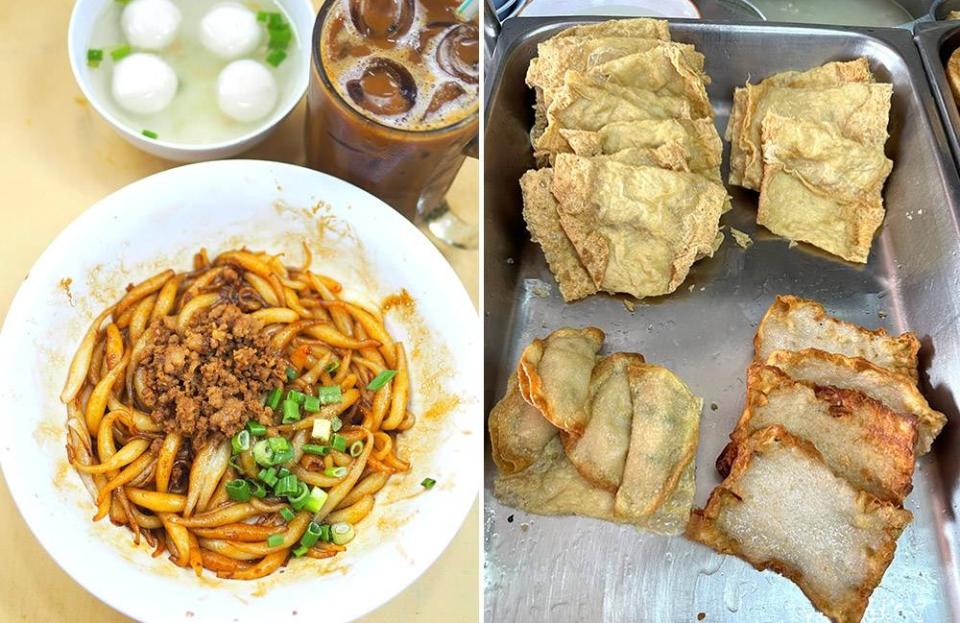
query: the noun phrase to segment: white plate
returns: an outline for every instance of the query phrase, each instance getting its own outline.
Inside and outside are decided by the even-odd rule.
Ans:
[[[338,179],[293,165],[255,161],[220,161],[179,167],[138,181],[99,201],[62,232],[36,262],[14,299],[0,336],[0,400],[6,407],[0,426],[0,463],[16,503],[36,537],[65,571],[100,599],[128,615],[144,621],[346,621],[372,611],[407,587],[438,557],[460,527],[479,489],[483,420],[479,398],[481,349],[478,317],[454,272],[433,245],[399,214],[374,197]],[[126,284],[146,278],[166,266],[188,270],[193,253],[205,245],[211,254],[238,246],[287,253],[287,263],[299,264],[302,238],[314,248],[314,269],[345,281],[345,296],[374,303],[404,287],[416,303],[416,315],[387,314],[387,327],[410,351],[417,425],[400,440],[413,465],[410,473],[393,479],[380,495],[373,514],[358,525],[358,536],[346,553],[327,561],[293,560],[283,572],[256,582],[218,580],[207,571],[201,580],[163,557],[152,559],[147,545],[133,546],[130,532],[105,520],[92,524],[93,502],[65,458],[65,409],[58,399],[72,354],[96,312],[120,297]],[[431,491],[422,490],[419,482],[428,475],[439,482]]]

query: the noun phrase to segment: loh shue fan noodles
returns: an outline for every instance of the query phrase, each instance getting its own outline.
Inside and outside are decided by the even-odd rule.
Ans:
[[[340,283],[310,271],[311,255],[305,244],[306,259],[301,267],[284,266],[278,256],[242,250],[224,252],[211,261],[204,249],[195,255],[192,272],[166,270],[137,285],[95,319],[74,356],[61,397],[68,410],[67,453],[97,505],[94,522],[108,517],[154,547],[154,557],[168,551],[171,562],[201,574],[204,567],[223,578],[252,579],[269,575],[293,557],[336,557],[354,537],[354,526],[374,508],[374,496],[393,473],[407,471],[410,465],[397,454],[396,437],[413,426],[416,418],[407,409],[410,388],[404,347],[389,336],[378,313],[339,298]],[[435,482],[427,478],[421,485],[429,489]]]

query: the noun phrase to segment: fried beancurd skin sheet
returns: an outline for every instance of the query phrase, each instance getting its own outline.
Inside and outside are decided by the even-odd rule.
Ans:
[[[869,599],[893,558],[897,539],[912,517],[909,512],[857,489],[831,472],[820,455],[810,444],[790,435],[780,427],[769,427],[755,432],[739,445],[729,476],[712,492],[704,509],[694,511],[686,531],[687,536],[722,553],[738,556],[760,570],[770,569],[792,580],[821,612],[835,623],[855,623],[861,620]]]
[[[787,295],[778,296],[759,324],[754,343],[756,361],[765,361],[775,350],[798,351],[813,348],[852,357],[860,357],[876,365],[907,377],[913,384],[918,380],[917,361],[920,344],[915,335],[909,332],[896,336],[891,336],[882,328],[871,330],[829,316],[823,306],[814,301]]]
[[[660,534],[680,534],[689,519],[695,491],[695,458],[699,434],[699,424],[703,401],[698,397],[671,371],[659,366],[634,362],[627,367],[633,412],[629,449],[623,471],[623,477],[616,495],[615,511],[619,516],[632,518],[636,525]]]
[[[591,374],[604,339],[604,332],[592,326],[584,329],[561,328],[553,332],[545,339],[536,339],[526,347],[521,355],[517,374],[520,393],[526,402],[537,408],[552,425],[565,432],[578,436],[582,434],[589,417],[587,404]]]
[[[553,174],[553,193],[557,201],[561,225],[598,288],[611,292],[624,292],[639,298],[667,294],[675,290],[685,279],[693,262],[714,252],[719,222],[727,197],[724,188],[696,174],[675,172],[653,167],[634,166],[562,154],[557,159]]]
[[[550,38],[539,44],[537,57],[531,60],[526,76],[527,86],[538,90],[540,97],[537,106],[545,112],[551,103],[554,92],[562,86],[565,73],[569,71],[586,72],[594,67],[619,58],[660,48],[675,51],[686,65],[698,74],[703,75],[704,56],[691,45],[653,39],[618,37],[577,37]]]
[[[508,475],[523,471],[535,462],[549,442],[557,437],[558,430],[544,418],[536,408],[526,402],[520,394],[517,382],[517,374],[509,376],[506,395],[492,410],[488,419],[488,424],[491,440],[493,459],[501,475]]]
[[[656,39],[667,41],[671,38],[667,21],[647,18],[611,20],[589,24],[583,24],[565,29],[554,36],[558,38],[569,37],[630,37]]]
[[[882,404],[857,391],[817,385],[792,379],[779,369],[755,363],[748,369],[746,406],[736,428],[731,435],[731,443],[716,463],[721,474],[727,474],[736,445],[755,431],[770,426],[781,426],[788,432],[813,444],[833,473],[845,479],[855,487],[883,500],[900,504],[911,489],[915,458],[916,420],[912,415],[895,413]]]
[[[882,148],[886,141],[892,88],[890,84],[864,83],[850,83],[826,89],[770,88],[756,106],[754,115],[745,120],[746,133],[741,139],[741,143],[750,145],[742,182],[743,187],[759,190],[762,179],[763,169],[762,146],[762,122],[770,112],[786,117],[831,123],[835,125],[840,135],[862,145]],[[748,87],[748,98],[752,93],[752,87]]]
[[[756,187],[745,184],[744,178],[747,168],[760,166],[761,158],[759,128],[751,134],[753,120],[763,121],[763,115],[756,111],[769,90],[773,88],[812,89],[823,89],[853,82],[869,83],[875,81],[867,59],[862,57],[854,60],[829,63],[804,71],[787,71],[775,74],[755,85],[748,83],[733,92],[733,104],[724,138],[730,141],[730,176],[728,181],[735,186]],[[760,177],[759,170],[751,173],[759,184]]]
[[[588,77],[625,87],[651,91],[663,95],[674,95],[689,101],[694,118],[713,118],[713,111],[705,86],[709,79],[702,70],[702,61],[699,68],[687,62],[681,50],[674,46],[658,46],[650,50],[629,55],[597,65],[587,71]]]
[[[631,386],[628,371],[632,365],[645,363],[642,355],[630,353],[616,353],[601,360],[594,369],[591,376],[588,401],[590,418],[581,436],[563,435],[564,447],[569,459],[584,478],[596,486],[615,493],[620,486],[631,438],[631,425],[634,413],[631,395]]]
[[[915,451],[918,456],[929,452],[933,441],[946,423],[946,416],[930,407],[926,399],[913,383],[902,375],[889,371],[859,357],[849,357],[816,349],[806,349],[798,352],[774,351],[766,358],[766,365],[778,368],[795,380],[856,391],[880,402],[894,412],[912,414],[917,420],[918,437]]]
[[[866,263],[875,233],[883,221],[882,187],[893,166],[879,146],[865,146],[841,136],[829,124],[784,117],[769,112],[763,123],[763,149],[764,165],[757,222],[773,233],[789,239],[807,242],[851,262]]]
[[[559,132],[563,129],[591,130],[595,131],[610,123],[621,121],[631,121],[661,119],[694,119],[691,103],[683,97],[624,87],[598,81],[578,72],[568,71],[565,76],[564,86],[558,90],[547,112],[548,125],[534,146],[536,159],[550,161],[551,153],[568,152],[572,150]]]
[[[722,158],[722,143],[711,119],[693,119],[646,120],[629,122],[617,122],[606,125],[595,131],[560,129],[560,133],[575,154],[584,157],[616,154],[621,151],[633,148],[648,148],[655,149],[665,145],[680,145],[686,155],[687,170],[699,172],[720,168]]]
[[[552,169],[545,168],[527,171],[520,179],[523,202],[523,215],[532,240],[540,245],[550,270],[557,282],[561,295],[566,302],[571,302],[596,293],[598,289],[581,262],[572,244],[561,227],[557,210],[557,203],[551,191],[553,175]]]

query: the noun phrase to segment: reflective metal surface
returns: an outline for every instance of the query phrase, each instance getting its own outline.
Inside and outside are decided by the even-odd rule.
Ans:
[[[563,303],[538,247],[530,242],[522,218],[518,177],[533,164],[527,136],[532,120],[532,97],[523,79],[538,42],[573,22],[568,19],[517,19],[505,22],[488,81],[485,177],[485,402],[488,410],[501,395],[521,349],[530,339],[562,326],[597,325],[607,333],[605,352],[634,351],[677,372],[705,402],[697,462],[697,506],[719,481],[713,464],[741,411],[755,327],[777,293],[791,293],[821,301],[833,314],[869,327],[916,331],[922,340],[922,390],[951,420],[929,455],[920,461],[906,506],[915,516],[899,541],[896,557],[870,602],[865,621],[948,621],[960,618],[956,513],[960,472],[960,423],[957,404],[960,389],[960,229],[957,213],[960,184],[916,48],[906,30],[715,24],[683,20],[670,25],[675,40],[692,43],[707,56],[706,67],[713,80],[708,89],[721,131],[725,127],[734,87],[781,70],[809,68],[831,60],[868,56],[878,79],[895,84],[887,154],[896,162],[885,189],[887,215],[866,267],[844,263],[803,244],[794,248],[755,226],[757,194],[732,186],[734,208],[721,222],[750,233],[756,243],[743,251],[728,238],[715,257],[697,263],[677,293],[626,309],[621,298],[601,294],[568,306]],[[754,622],[823,620],[791,582],[771,572],[759,573],[736,558],[723,556],[681,537],[664,538],[590,519],[534,516],[500,505],[492,494],[493,465],[488,457],[485,483],[486,621],[632,621],[723,621]]]
[[[948,138],[956,161],[960,164],[960,112],[946,77],[945,68],[950,55],[960,47],[960,21],[942,21],[934,23],[919,24],[915,31],[915,40],[924,64],[929,82],[947,133]]]

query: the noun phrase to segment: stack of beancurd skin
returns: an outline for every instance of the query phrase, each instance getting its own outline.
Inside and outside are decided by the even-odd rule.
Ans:
[[[832,62],[803,72],[789,71],[773,75],[760,82],[736,89],[725,139],[731,142],[729,184],[760,191],[757,222],[775,234],[796,241],[804,241],[851,262],[866,263],[875,233],[885,217],[881,191],[894,163],[884,155],[893,85],[877,83],[865,57],[850,61]]]
[[[748,369],[746,405],[729,443],[716,462],[724,481],[712,492],[704,509],[693,511],[686,535],[723,553],[737,555],[759,569],[771,569],[793,580],[824,615],[834,622],[859,622],[894,553],[898,536],[913,517],[902,505],[911,489],[916,456],[927,453],[947,418],[931,408],[917,387],[918,340],[911,332],[893,337],[881,329],[870,330],[830,317],[819,303],[790,296],[778,296],[760,324],[755,339],[755,359]]]
[[[605,336],[598,328],[563,328],[531,343],[524,349],[516,371],[508,380],[506,394],[492,410],[488,422],[494,460],[498,469],[494,492],[502,503],[533,513],[548,515],[578,515],[632,525],[644,530],[664,534],[681,534],[690,516],[695,488],[695,461],[702,403],[677,376],[665,368],[646,363],[640,354],[618,352],[602,358],[599,354]]]
[[[722,146],[706,90],[709,78],[704,71],[704,58],[693,46],[671,41],[666,21],[632,19],[577,26],[563,31],[538,45],[538,57],[531,61],[526,79],[536,96],[536,114],[531,140],[538,169],[527,171],[520,180],[526,224],[533,240],[540,245],[565,301],[572,302],[600,291],[626,293],[639,298],[669,294],[681,285],[695,260],[713,255],[723,238],[719,231],[719,218],[731,206],[720,176]]]

